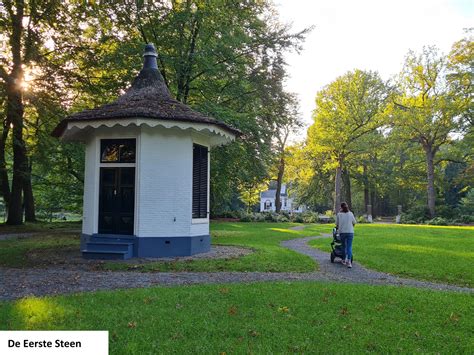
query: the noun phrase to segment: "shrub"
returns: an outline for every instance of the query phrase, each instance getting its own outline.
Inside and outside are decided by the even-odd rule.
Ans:
[[[283,215],[277,215],[277,222],[286,223],[286,222],[290,222],[290,219],[286,216],[282,214]]]
[[[459,211],[451,206],[443,205],[439,205],[441,206],[436,206],[436,214],[438,217],[442,217],[448,219],[452,219],[456,217],[459,213]]]
[[[332,210],[328,210],[324,212],[324,216],[325,215],[329,217],[334,217],[335,215],[334,216],[334,211]]]
[[[464,215],[474,215],[474,188],[471,188],[471,189],[464,198],[461,199],[461,202],[459,208],[460,212]]]
[[[368,219],[364,216],[360,216],[356,218],[357,223],[361,224],[366,223],[370,223],[366,220]]]
[[[426,206],[416,206],[409,209],[406,213],[402,213],[401,218],[401,223],[409,223],[406,221],[410,221],[416,223],[421,223],[425,221],[430,219],[429,210]]]
[[[303,214],[301,213],[296,213],[295,215],[294,213],[293,221],[297,223],[304,223],[304,221]]]
[[[217,217],[226,218],[233,218],[237,219],[241,218],[242,214],[246,214],[245,211],[236,211],[226,210],[228,211],[223,211],[223,212],[217,215]]]
[[[308,212],[304,212],[302,217],[303,219],[303,223],[315,223],[319,222],[319,215],[317,214],[318,213],[306,211]]]
[[[321,223],[335,223],[335,219],[334,215],[328,216],[329,215],[324,215],[322,216],[318,215],[318,222]]]
[[[284,223],[288,222],[305,223],[333,223],[336,221],[332,215],[328,220],[320,220],[318,213],[309,211],[302,213],[295,213],[291,214],[287,211],[283,211],[279,214],[272,212],[266,212],[248,213],[244,211],[227,211],[221,215],[221,217],[230,218],[238,218],[242,222],[273,222]]]
[[[245,213],[241,213],[240,220],[242,222],[251,222],[252,220],[252,215],[250,214]]]
[[[436,217],[430,220],[426,221],[426,224],[433,225],[446,225],[450,224],[445,218],[441,217]]]
[[[455,222],[460,223],[474,223],[474,215],[461,215],[460,217],[455,220]]]

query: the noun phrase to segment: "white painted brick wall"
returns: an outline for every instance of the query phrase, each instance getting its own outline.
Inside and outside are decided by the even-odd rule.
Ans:
[[[100,174],[100,139],[128,138],[137,137],[136,185],[135,234],[140,237],[157,237],[205,235],[209,233],[209,223],[192,224],[192,148],[193,142],[204,145],[208,145],[209,141],[208,137],[177,129],[142,126],[141,128],[127,127],[100,128],[94,131],[94,136],[86,144],[85,183],[84,188],[84,212],[83,233],[88,234],[98,233],[99,178]]]
[[[190,234],[191,236],[208,235],[209,233],[209,223],[195,223],[191,225],[191,230]]]
[[[139,208],[139,223],[137,236],[142,237],[148,237],[189,236],[191,231],[192,211],[192,146],[193,142],[190,132],[184,131],[159,128],[142,127],[140,148],[139,167],[140,186],[138,194]]]

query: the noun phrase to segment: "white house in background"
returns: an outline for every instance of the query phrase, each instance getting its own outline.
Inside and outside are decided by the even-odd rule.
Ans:
[[[79,141],[85,144],[84,214],[82,228],[81,249],[84,257],[94,259],[127,259],[131,257],[176,257],[210,251],[209,214],[209,154],[212,147],[232,142],[240,132],[222,122],[194,111],[172,97],[157,66],[157,54],[153,45],[146,45],[143,68],[127,91],[114,102],[97,108],[76,113],[61,121],[52,134],[66,141]]]
[[[280,195],[281,207],[281,211],[300,213],[306,211],[305,206],[295,204],[294,199],[288,196],[286,184],[282,184]],[[272,212],[276,211],[276,206],[275,202],[276,194],[276,189],[270,189],[260,193],[260,212]]]

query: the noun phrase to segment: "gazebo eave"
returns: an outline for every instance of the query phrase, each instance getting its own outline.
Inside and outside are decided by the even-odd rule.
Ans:
[[[152,128],[159,127],[170,129],[188,130],[200,134],[208,136],[210,139],[211,146],[218,146],[230,143],[236,138],[236,135],[214,124],[208,123],[190,122],[175,120],[154,119],[135,117],[137,118],[119,119],[104,119],[77,121],[69,121],[66,126],[61,136],[62,140],[68,142],[76,141],[83,142],[90,136],[91,132],[99,128],[104,127],[112,128],[113,127],[136,127],[147,126]]]

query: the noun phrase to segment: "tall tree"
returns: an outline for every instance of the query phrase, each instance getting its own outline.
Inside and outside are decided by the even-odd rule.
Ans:
[[[7,43],[6,50],[2,51],[0,66],[0,77],[6,93],[6,114],[4,119],[2,139],[0,141],[0,154],[4,153],[0,160],[0,166],[4,199],[8,202],[8,224],[21,224],[23,220],[23,208],[26,208],[26,221],[32,221],[36,220],[31,179],[31,168],[24,136],[25,132],[25,76],[41,55],[41,50],[46,34],[55,26],[57,10],[62,6],[60,1],[43,2],[19,0],[11,1],[3,1],[0,7],[0,27],[4,39]],[[12,128],[13,148],[13,168],[11,192],[8,198],[7,174],[5,174],[5,144],[10,124]]]
[[[435,202],[436,198],[435,183],[435,158],[441,146],[451,142],[450,134],[460,129],[460,116],[464,110],[464,101],[452,92],[446,80],[447,66],[446,58],[440,54],[435,47],[425,47],[419,55],[410,51],[406,58],[398,83],[399,94],[394,98],[394,105],[396,109],[393,114],[394,124],[405,139],[417,142],[424,151],[426,164],[427,186],[427,204],[431,217],[435,217]]]
[[[377,73],[355,70],[336,79],[317,94],[316,99],[316,108],[313,115],[314,123],[308,130],[308,139],[310,148],[317,154],[324,154],[330,158],[325,165],[335,170],[334,187],[334,210],[337,211],[341,201],[342,173],[346,159],[363,152],[368,148],[361,144],[361,138],[380,127],[384,124],[382,111],[387,98],[387,87]]]
[[[5,85],[6,82],[4,77],[0,76],[0,80],[3,80],[3,85],[0,85],[0,104],[2,116],[0,118],[2,125],[2,130],[0,138],[0,192],[2,197],[5,204],[6,209],[8,209],[10,198],[10,188],[7,165],[6,156],[5,157],[7,140],[9,135],[10,127],[10,123],[7,118],[6,113],[6,89]]]
[[[282,82],[286,75],[284,53],[291,50],[298,50],[308,29],[292,34],[289,26],[279,23],[272,4],[268,1],[238,2],[187,0],[186,1],[117,3],[106,9],[98,9],[108,17],[117,19],[114,24],[118,33],[122,31],[135,38],[136,42],[150,41],[156,44],[159,55],[159,65],[165,80],[177,99],[240,129],[244,133],[236,144],[212,150],[211,158],[211,194],[212,208],[225,205],[225,199],[244,186],[253,185],[255,180],[261,181],[268,176],[273,150],[273,143],[284,118],[280,117],[281,105],[280,98],[285,98]]]
[[[461,100],[464,109],[461,114],[463,121],[463,128],[467,128],[469,131],[474,125],[474,104],[472,100],[474,89],[473,83],[474,81],[474,28],[466,29],[466,36],[453,44],[451,51],[448,56],[447,69],[447,81],[451,88],[451,93],[457,96],[457,100]]]
[[[9,122],[13,127],[13,177],[11,193],[8,206],[8,218],[7,223],[12,224],[21,224],[23,220],[22,193],[25,182],[29,175],[28,170],[25,142],[23,138],[24,112],[22,85],[24,77],[24,70],[23,68],[24,60],[28,53],[23,53],[23,44],[34,42],[32,38],[26,41],[24,37],[30,35],[31,31],[30,29],[25,30],[23,22],[25,18],[25,2],[20,0],[15,2],[9,1],[4,1],[4,7],[1,14],[2,18],[2,28],[8,34],[11,59],[11,63],[3,61],[0,72],[6,87],[6,122]]]
[[[285,170],[287,155],[287,147],[289,138],[292,133],[296,133],[302,125],[302,123],[299,117],[296,98],[292,95],[280,95],[284,97],[280,98],[277,97],[273,99],[278,102],[278,111],[276,114],[278,120],[275,125],[276,127],[276,132],[274,140],[274,145],[276,164],[276,188],[275,205],[276,213],[280,213],[281,209],[281,190],[284,179]]]

